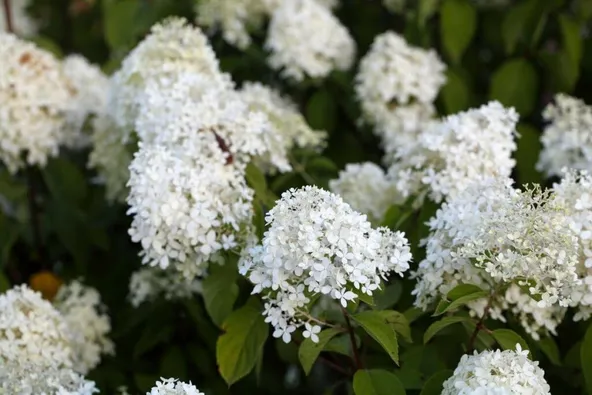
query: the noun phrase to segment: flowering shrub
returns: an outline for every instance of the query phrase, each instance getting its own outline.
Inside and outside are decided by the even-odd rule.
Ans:
[[[1,0],[0,13],[0,395],[135,395],[320,394],[387,395],[592,394],[592,40],[592,2],[581,0]]]

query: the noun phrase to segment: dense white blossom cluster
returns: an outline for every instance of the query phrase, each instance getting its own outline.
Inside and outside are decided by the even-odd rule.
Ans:
[[[580,286],[576,287],[572,295],[572,306],[576,307],[575,321],[586,320],[592,316],[592,176],[586,171],[577,171],[573,170],[562,173],[564,177],[560,183],[554,185],[555,196],[567,207],[567,215],[571,223],[571,228],[577,236],[579,241],[579,255],[578,272],[581,282]]]
[[[434,123],[414,139],[413,145],[397,151],[395,163],[388,169],[389,176],[395,184],[397,191],[404,197],[427,192],[432,200],[439,202],[446,198],[451,198],[463,191],[472,183],[491,177],[509,177],[515,164],[512,153],[516,148],[515,138],[518,115],[513,108],[505,108],[498,102],[493,101],[478,108],[446,117],[442,121]]]
[[[31,0],[11,0],[11,19],[13,32],[17,35],[27,37],[32,36],[37,32],[38,26],[36,22],[28,14],[27,9],[31,4]],[[0,32],[8,32],[8,27],[6,23],[5,7],[0,7]]]
[[[266,222],[270,225],[264,236],[262,243],[249,249],[239,263],[240,272],[248,277],[254,285],[253,293],[264,293],[266,322],[271,323],[275,329],[273,335],[289,343],[292,333],[299,327],[304,326],[308,335],[314,340],[320,329],[308,312],[309,296],[316,294],[326,295],[340,302],[344,307],[357,297],[356,291],[370,295],[380,287],[382,280],[392,273],[402,275],[409,267],[411,256],[407,240],[402,233],[391,231],[385,228],[373,229],[364,215],[355,211],[337,195],[312,186],[307,186],[297,190],[289,189],[266,215]]]
[[[0,159],[12,173],[25,165],[22,156],[26,155],[26,164],[44,166],[48,158],[57,154],[60,145],[65,138],[64,127],[67,113],[72,103],[72,89],[61,64],[52,54],[39,48],[32,43],[24,41],[9,33],[0,33],[0,107]]]
[[[543,113],[544,120],[550,123],[544,129],[541,139],[543,147],[536,167],[549,176],[561,176],[563,167],[585,170],[592,170],[592,107],[585,104],[582,100],[563,94],[558,94],[553,102],[546,107]]]
[[[73,281],[60,287],[53,303],[57,310],[61,313],[70,333],[70,346],[72,350],[72,358],[74,369],[78,372],[85,374],[99,364],[103,354],[114,354],[114,343],[107,337],[111,330],[110,318],[106,313],[101,301],[100,295],[96,289],[84,285],[78,281]]]
[[[97,392],[92,382],[86,380],[74,371],[80,368],[73,363],[79,361],[74,357],[77,351],[72,342],[73,329],[63,315],[39,294],[25,286],[18,286],[0,295],[0,389],[12,394],[34,395],[41,394],[61,394],[84,395]]]
[[[390,31],[376,36],[368,53],[362,58],[356,78],[355,91],[366,120],[375,126],[376,133],[381,137],[385,151],[389,154],[397,151],[401,146],[417,139],[417,134],[423,130],[435,113],[433,102],[445,80],[444,72],[445,66],[434,50],[427,50],[409,45],[404,38],[396,33]]]
[[[473,355],[463,355],[452,376],[444,382],[442,395],[483,395],[487,394],[506,395],[550,395],[550,388],[544,377],[544,371],[538,366],[538,362],[530,360],[528,356],[528,350],[523,350],[518,343],[515,350],[474,352]]]
[[[576,272],[578,257],[577,240],[571,231],[564,205],[548,193],[537,189],[522,191],[512,188],[509,181],[497,179],[481,184],[474,184],[456,197],[443,204],[429,223],[431,233],[423,242],[426,246],[426,257],[412,275],[419,280],[411,294],[416,296],[415,306],[425,309],[460,283],[468,283],[477,285],[496,294],[492,301],[490,313],[493,318],[503,320],[502,312],[508,309],[519,313],[520,320],[528,332],[534,335],[542,327],[553,333],[563,316],[563,308],[570,304],[573,290],[579,282]],[[529,290],[523,297],[517,288],[510,287],[504,296],[496,293],[499,285],[510,282],[518,283]],[[484,299],[468,304],[473,315],[481,315],[487,303]],[[540,297],[540,301],[533,303],[529,296]]]
[[[383,169],[371,162],[363,162],[365,163],[347,164],[344,170],[339,173],[338,179],[332,180],[329,183],[330,190],[339,195],[355,210],[368,215],[369,219],[374,222],[380,222],[389,207],[394,204],[402,203],[392,183],[387,177]]]
[[[346,70],[350,68],[354,60],[356,49],[355,42],[348,31],[332,13],[327,6],[316,0],[295,0],[283,2],[273,11],[266,39],[265,46],[271,53],[268,59],[270,66],[275,69],[281,70],[282,75],[296,81],[302,81],[305,77],[316,78],[325,78],[332,70]]]
[[[204,393],[199,391],[194,385],[182,382],[176,379],[171,378],[167,379],[161,378],[161,381],[157,381],[155,385],[146,395],[205,395]]]
[[[147,301],[152,301],[162,296],[166,300],[172,300],[185,299],[201,293],[202,289],[202,285],[200,280],[192,278],[185,278],[180,272],[172,270],[164,270],[159,267],[144,267],[132,273],[129,288],[129,298],[132,306],[137,307]]]
[[[108,77],[101,71],[99,67],[89,63],[85,58],[79,55],[69,55],[63,61],[63,68],[65,76],[70,82],[73,92],[72,103],[71,107],[66,115],[66,123],[64,127],[65,138],[63,143],[74,148],[86,146],[90,143],[89,137],[84,130],[85,125],[90,116],[95,116],[102,114],[106,111],[109,82]]]

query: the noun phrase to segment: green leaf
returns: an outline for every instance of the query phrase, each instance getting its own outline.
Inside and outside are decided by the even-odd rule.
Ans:
[[[358,370],[355,374],[353,380],[354,395],[402,395],[406,394],[405,388],[397,376],[391,372],[384,370],[373,369],[369,370]]]
[[[236,267],[225,270],[219,270],[213,273],[204,279],[202,284],[203,288],[202,293],[206,310],[214,323],[220,328],[232,310],[239,293],[239,289],[236,283]]]
[[[421,392],[420,391],[420,395],[440,395],[443,390],[443,384],[448,378],[452,376],[453,372],[452,370],[444,370],[435,373],[427,380]]]
[[[543,352],[547,357],[551,363],[557,366],[561,366],[561,359],[559,350],[557,345],[554,339],[550,335],[542,338],[536,343]]]
[[[306,118],[309,124],[313,129],[324,130],[330,133],[335,127],[337,111],[336,105],[333,97],[330,92],[325,89],[321,89],[314,93],[307,102],[305,112]]]
[[[501,30],[505,48],[506,54],[510,55],[514,53],[517,47],[520,42],[526,44],[530,42],[535,46],[540,34],[537,30],[542,29],[541,24],[547,20],[543,17],[537,0],[530,0],[528,1],[519,2],[510,8],[501,24]]]
[[[529,115],[534,108],[536,101],[538,86],[538,79],[535,68],[525,59],[515,59],[507,61],[499,67],[493,75],[490,90],[490,98],[493,100],[498,100],[506,106],[513,107],[523,116]]]
[[[579,65],[582,57],[583,47],[583,38],[581,30],[581,26],[568,15],[563,14],[559,16],[560,25],[562,36],[563,44],[567,54],[575,65]]]
[[[440,35],[442,40],[442,44],[447,54],[451,59],[453,63],[459,63],[461,58],[471,41],[476,30],[477,24],[477,13],[471,1],[467,0],[444,0],[440,8],[440,15],[441,19],[440,28]]]
[[[470,107],[470,97],[471,93],[467,81],[457,72],[453,68],[446,70],[446,77],[447,75],[446,84],[441,88],[440,95],[446,114],[453,114],[465,110]]]
[[[520,344],[523,350],[529,350],[528,346],[525,340],[519,335],[515,332],[509,329],[498,329],[491,332],[491,334],[499,345],[505,350],[515,350],[517,344]]]
[[[365,311],[352,316],[353,319],[373,338],[382,346],[394,362],[398,364],[398,344],[396,334],[393,328],[382,313],[377,311]]]
[[[0,293],[2,293],[6,291],[11,288],[10,282],[9,281],[5,275],[1,272],[0,273]]]
[[[443,329],[451,325],[465,321],[470,321],[471,319],[467,317],[457,316],[449,316],[442,319],[429,326],[424,335],[424,344],[428,342],[435,335]]]
[[[183,354],[182,350],[177,346],[173,345],[166,351],[161,361],[160,370],[160,375],[163,377],[173,377],[177,378],[182,379],[187,377],[187,372],[186,361]]]
[[[223,325],[224,334],[218,338],[216,350],[216,358],[219,368],[219,372],[228,385],[231,385],[245,376],[254,368],[257,361],[263,350],[263,347],[268,336],[268,327],[262,316],[259,303],[256,298],[250,298],[246,305],[230,314]]]
[[[87,195],[87,182],[84,175],[74,163],[62,158],[56,158],[49,161],[47,165],[43,169],[43,177],[53,197],[56,199],[62,200],[68,203],[80,204]]]
[[[144,328],[137,343],[135,345],[133,355],[134,359],[138,358],[158,345],[165,342],[169,340],[173,333],[173,328],[169,325],[160,326],[152,325],[148,325],[144,327]]]
[[[408,321],[404,314],[396,311],[390,310],[385,310],[379,312],[386,320],[396,332],[402,336],[407,342],[412,343],[411,333],[411,329]]]
[[[304,371],[307,376],[313,367],[314,363],[329,341],[341,332],[338,329],[330,328],[322,331],[319,335],[319,341],[315,344],[309,337],[302,342],[298,351],[298,356]]]
[[[418,0],[418,24],[421,29],[425,26],[425,22],[437,11],[439,0]]]
[[[0,268],[4,266],[8,261],[12,248],[22,231],[23,225],[17,223],[9,218],[6,217],[0,207]]]
[[[590,324],[587,329],[580,349],[580,353],[581,367],[585,382],[588,393],[592,394],[592,324]]]
[[[130,22],[135,20],[139,8],[140,2],[136,0],[109,0],[103,2],[104,24],[104,29],[105,39],[112,50],[124,48],[133,44],[135,36],[135,29],[134,24]]]
[[[266,178],[262,171],[251,161],[247,166],[245,176],[248,184],[255,192],[256,197],[266,204],[271,206],[275,203],[274,199],[270,199],[270,196],[268,192]]]
[[[450,303],[443,307],[443,309],[437,309],[434,315],[439,315],[444,313],[450,311],[454,310],[471,302],[480,299],[485,298],[490,294],[485,291],[478,291],[473,293],[462,296],[456,299]]]
[[[559,91],[567,93],[572,92],[579,78],[579,65],[573,62],[567,52],[563,49],[554,53],[542,53],[540,56],[541,61],[544,66],[546,73],[546,80],[549,85],[549,89],[555,91]]]
[[[482,288],[476,285],[472,284],[465,284],[463,283],[458,285],[451,290],[447,293],[446,298],[452,301],[454,301],[462,297],[479,292],[483,292]]]
[[[44,36],[37,36],[29,39],[39,47],[53,54],[58,58],[63,58],[63,53],[59,45],[55,42],[49,38]]]
[[[400,299],[403,291],[403,286],[401,280],[395,279],[394,281],[383,289],[376,292],[374,296],[375,308],[378,310],[384,310],[395,306]]]
[[[528,124],[520,123],[517,128],[520,137],[517,140],[517,149],[515,153],[516,163],[516,170],[519,185],[538,183],[542,182],[543,178],[542,174],[536,169],[536,166],[541,148],[540,135],[537,129]]]

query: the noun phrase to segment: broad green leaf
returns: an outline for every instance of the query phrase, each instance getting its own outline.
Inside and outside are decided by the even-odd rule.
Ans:
[[[0,207],[0,269],[7,263],[11,251],[13,246],[16,242],[18,238],[21,233],[23,226],[19,223],[16,222],[5,216]]]
[[[585,334],[580,350],[580,355],[581,367],[584,378],[586,384],[587,392],[592,394],[592,324],[590,324]]]
[[[426,313],[422,310],[416,307],[412,307],[410,308],[404,312],[404,314],[407,319],[409,323],[411,323],[418,319],[421,316],[425,314]]]
[[[228,385],[231,385],[245,376],[253,370],[257,361],[263,350],[263,347],[268,336],[268,325],[264,322],[259,303],[255,298],[250,298],[246,305],[230,314],[223,325],[224,334],[218,338],[216,349],[216,358],[221,375]]]
[[[519,335],[515,332],[509,329],[498,329],[491,332],[491,334],[499,345],[505,350],[515,350],[518,343],[523,350],[529,350],[528,346],[525,340]]]
[[[498,100],[505,106],[513,107],[523,116],[529,115],[534,108],[536,102],[538,86],[538,80],[537,73],[533,66],[525,59],[515,59],[507,61],[496,70],[492,77],[490,91],[490,99],[494,100]]]
[[[537,163],[541,148],[540,138],[540,134],[537,129],[528,124],[522,123],[518,125],[517,130],[520,136],[517,140],[517,149],[515,153],[516,163],[516,169],[519,185],[539,183],[543,180],[542,174],[535,168]]]
[[[588,0],[576,0],[575,4],[575,8],[576,10],[575,14],[580,20],[581,21],[586,21],[592,17],[592,3]]]
[[[6,291],[11,288],[10,282],[9,281],[5,275],[1,272],[0,273],[0,293],[2,293]]]
[[[386,320],[398,334],[400,334],[407,342],[412,343],[411,332],[409,322],[405,316],[405,315],[399,312],[391,310],[378,311]]]
[[[573,62],[567,52],[563,49],[556,52],[550,53],[549,52],[541,53],[540,58],[546,72],[546,81],[549,85],[550,90],[568,93],[572,92],[579,78],[579,65]]]
[[[87,181],[85,177],[78,167],[73,163],[63,158],[54,158],[49,161],[47,165],[43,169],[43,177],[52,195],[56,199],[60,199],[71,204],[80,204],[87,194]]]
[[[169,325],[158,326],[154,325],[146,325],[143,330],[134,348],[133,357],[137,359],[147,352],[151,350],[158,345],[169,340],[173,333],[173,328]]]
[[[273,198],[268,194],[267,184],[265,176],[261,170],[251,161],[247,166],[245,176],[248,184],[255,192],[256,197],[268,206],[272,206],[275,202]]]
[[[104,27],[105,40],[111,48],[113,50],[121,49],[133,44],[135,33],[135,29],[134,24],[129,22],[134,20],[137,14],[140,3],[138,0],[107,0],[103,1]]]
[[[481,350],[490,349],[495,345],[495,340],[490,334],[480,329],[477,333],[475,342],[474,347],[477,350]],[[465,329],[467,334],[470,338],[474,332],[476,328],[476,323],[473,321],[464,321],[461,323]]]
[[[335,128],[337,109],[334,96],[326,89],[321,89],[314,93],[307,102],[305,112],[306,118],[309,124],[313,129],[324,130],[330,133]]]
[[[354,395],[402,395],[406,394],[405,388],[396,375],[386,370],[371,369],[369,370],[358,370],[355,374],[353,380]]]
[[[352,355],[351,342],[350,338],[348,334],[344,334],[335,337],[330,340],[324,348],[325,351],[338,353],[349,357]],[[356,334],[355,337],[356,345],[358,346],[362,343]]]
[[[205,307],[212,320],[217,326],[221,327],[224,321],[232,311],[235,302],[238,296],[239,288],[235,282],[237,277],[232,271],[237,268],[231,268],[231,270],[219,270],[205,278],[202,283],[203,289],[202,295],[203,295]]]
[[[173,377],[177,378],[182,379],[187,377],[187,370],[186,361],[184,357],[183,353],[179,346],[173,345],[167,349],[161,361],[160,368],[160,375],[163,377]]]
[[[329,341],[341,332],[338,329],[330,328],[322,331],[319,335],[319,341],[315,344],[309,337],[302,342],[298,351],[298,355],[305,374],[308,375],[320,353],[321,353]]]
[[[444,370],[436,373],[431,376],[426,382],[420,394],[421,395],[440,395],[443,390],[443,384],[448,378],[452,376],[453,372],[452,370]]]
[[[461,58],[471,41],[476,30],[477,24],[477,12],[470,0],[443,0],[440,9],[440,35],[442,40],[442,44],[447,54],[451,59],[453,63],[459,63]]]
[[[561,365],[561,359],[559,350],[557,345],[554,339],[550,335],[542,338],[536,343],[543,352],[547,357],[552,364],[559,366]]]
[[[55,42],[49,38],[44,36],[37,36],[30,39],[33,42],[39,47],[53,54],[58,58],[63,58],[63,52],[59,45]]]
[[[383,289],[376,292],[374,296],[375,308],[378,310],[384,310],[395,306],[400,299],[403,291],[403,285],[401,280],[395,279],[394,281]]]
[[[332,160],[326,157],[322,156],[315,156],[309,160],[306,164],[306,169],[316,175],[319,172],[324,172],[332,174],[335,174],[339,172],[339,168],[337,166]]]
[[[427,20],[436,12],[438,8],[438,4],[440,0],[417,0],[418,6],[418,24],[420,28],[424,27]]]
[[[458,285],[448,292],[446,296],[448,300],[454,301],[464,296],[479,292],[483,292],[482,288],[476,285],[472,284],[463,284]]]
[[[440,95],[446,114],[453,114],[465,110],[470,107],[470,96],[471,94],[470,89],[466,80],[460,73],[451,68],[446,71],[446,84],[441,88]]]
[[[540,33],[538,30],[542,29],[547,18],[542,14],[542,10],[537,0],[527,0],[515,4],[507,11],[500,27],[505,48],[506,54],[510,55],[515,52],[519,43],[528,44],[536,45]]]
[[[564,48],[565,48],[566,52],[575,65],[579,65],[582,56],[583,48],[583,38],[581,30],[581,26],[568,15],[562,14],[559,18]]]
[[[377,311],[366,311],[352,316],[353,319],[374,339],[382,346],[394,362],[398,364],[398,344],[396,334],[393,328],[382,313]]]
[[[471,319],[467,317],[457,316],[449,316],[442,319],[429,326],[424,335],[424,344],[428,342],[435,335],[443,329],[451,325],[465,321],[470,321]]]
[[[255,226],[256,234],[260,240],[262,239],[265,231],[265,215],[263,211],[263,208],[261,204],[257,199],[253,203],[253,212],[254,210],[253,222]]]
[[[444,313],[450,311],[454,310],[471,302],[480,299],[488,297],[489,293],[485,291],[478,291],[459,297],[448,304],[442,309],[436,311],[434,315],[439,315]]]

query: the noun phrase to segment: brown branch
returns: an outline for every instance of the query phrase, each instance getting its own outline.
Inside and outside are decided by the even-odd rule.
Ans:
[[[7,31],[12,34],[14,31],[12,19],[12,9],[10,0],[3,0],[4,13]]]
[[[484,310],[483,314],[477,323],[475,329],[471,335],[468,344],[467,349],[467,353],[471,353],[473,351],[474,347],[478,334],[480,330],[487,330],[484,324],[484,322],[490,310],[493,299],[494,294],[492,293],[489,298]]]
[[[214,130],[214,135],[219,146],[222,151],[228,154],[227,160],[226,161],[226,165],[229,165],[233,163],[233,157],[228,146],[222,137],[220,137]]]
[[[355,367],[358,370],[363,369],[363,365],[360,357],[355,338],[355,334],[349,318],[349,315],[345,308],[342,308],[342,312],[344,316],[349,334],[351,344],[353,352]]]

